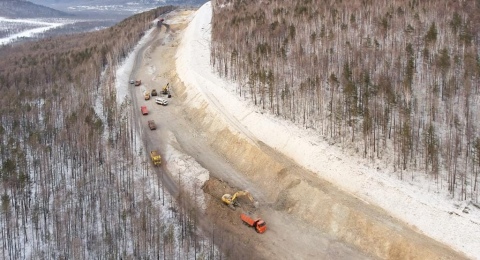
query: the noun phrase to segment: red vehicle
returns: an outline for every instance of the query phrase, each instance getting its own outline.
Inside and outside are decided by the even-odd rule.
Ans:
[[[141,111],[143,115],[148,115],[148,111],[146,106],[141,106]]]
[[[242,221],[247,225],[251,227],[254,227],[257,233],[264,233],[266,230],[267,229],[265,221],[259,218],[254,220],[255,219],[253,219],[247,215],[242,213],[240,216]]]

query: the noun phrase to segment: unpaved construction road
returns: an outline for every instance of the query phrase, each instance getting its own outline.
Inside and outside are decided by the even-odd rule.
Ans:
[[[210,179],[203,188],[207,201],[205,213],[202,217],[204,232],[211,237],[228,258],[235,259],[464,259],[464,256],[418,233],[410,227],[392,218],[384,211],[348,195],[300,167],[290,160],[251,137],[232,121],[210,114],[210,109],[215,109],[214,101],[206,99],[204,107],[192,107],[187,101],[191,92],[178,78],[175,68],[175,55],[185,29],[193,14],[194,10],[180,10],[166,17],[165,23],[170,24],[170,30],[166,32],[165,27],[155,29],[152,39],[139,52],[132,75],[144,82],[141,87],[131,87],[133,106],[147,151],[154,148],[165,154],[170,146],[194,158],[199,164],[210,172]],[[241,200],[243,206],[234,212],[221,202],[220,197],[227,192],[231,194],[239,190],[248,190],[259,203],[257,209],[246,200]],[[168,82],[172,87],[172,95],[167,106],[156,105],[154,100],[144,101],[142,92],[146,89],[160,91]],[[261,217],[267,222],[268,231],[261,235],[243,224],[238,216],[242,211]],[[158,174],[162,174],[167,189],[174,194],[179,191],[171,177],[178,173],[168,173],[168,156]],[[148,131],[147,120],[156,120],[158,130]],[[140,105],[146,105],[151,113],[147,116],[140,116]],[[237,130],[234,134],[227,125]]]

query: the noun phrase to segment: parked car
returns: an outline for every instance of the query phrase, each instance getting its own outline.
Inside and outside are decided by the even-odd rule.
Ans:
[[[164,106],[168,105],[168,101],[162,98],[156,98],[155,101],[156,103]]]
[[[136,82],[134,80],[130,80],[129,82],[130,84],[134,84]]]

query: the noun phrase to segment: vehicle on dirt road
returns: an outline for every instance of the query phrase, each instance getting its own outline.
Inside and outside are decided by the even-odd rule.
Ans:
[[[251,227],[254,227],[257,233],[264,233],[266,230],[267,229],[266,222],[260,218],[254,219],[243,213],[241,213],[240,217],[244,224],[245,224]]]
[[[151,92],[151,96],[157,96],[158,93],[157,92],[154,88]]]
[[[170,87],[168,82],[163,88],[161,92],[163,95],[169,95],[170,93]]]
[[[151,130],[155,130],[156,129],[156,125],[154,121],[155,120],[150,120],[148,121],[148,125],[150,129]]]
[[[155,103],[157,103],[157,104],[165,106],[168,105],[168,101],[162,98],[157,98],[155,99]]]
[[[254,200],[250,193],[247,191],[237,191],[233,196],[230,194],[224,194],[222,197],[222,201],[232,209],[235,210],[235,207],[239,207],[240,205],[237,199],[240,196],[245,196],[252,202],[254,202]]]
[[[146,106],[141,106],[141,109],[142,115],[148,115],[148,111]]]
[[[150,152],[150,156],[153,164],[156,166],[162,165],[161,164],[161,157],[157,151],[158,150],[154,150]]]
[[[149,100],[150,98],[150,93],[146,91],[144,93],[144,98],[145,100]]]
[[[141,84],[141,80],[136,80],[134,83],[135,86],[140,86]]]

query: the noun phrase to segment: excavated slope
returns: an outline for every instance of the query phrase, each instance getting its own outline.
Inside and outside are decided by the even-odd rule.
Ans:
[[[312,173],[300,167],[289,159],[266,146],[262,142],[248,138],[238,129],[231,126],[231,121],[226,119],[218,112],[216,107],[207,101],[207,97],[192,87],[185,87],[181,82],[176,82],[176,96],[182,100],[185,105],[184,111],[186,115],[196,126],[207,134],[211,146],[225,157],[235,167],[245,174],[248,179],[264,192],[264,197],[263,205],[272,207],[276,210],[286,212],[320,229],[346,243],[351,244],[360,250],[383,259],[467,259],[463,255],[419,233],[412,228],[388,215],[384,210],[367,203],[340,190],[331,184],[317,177]]]

